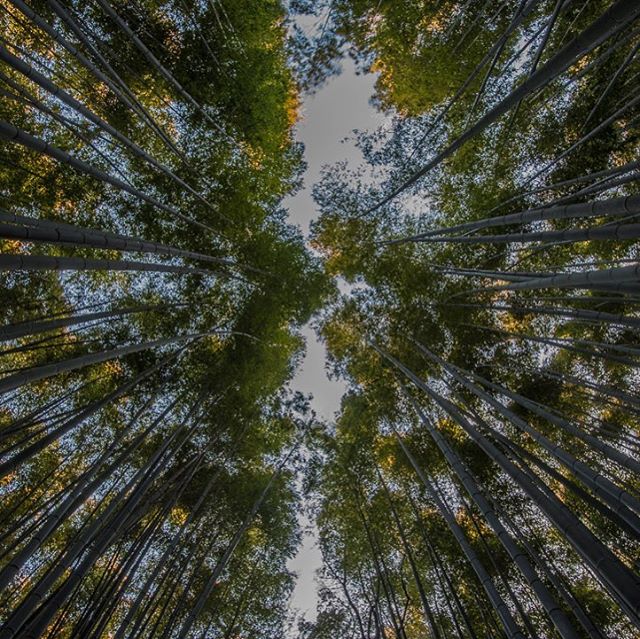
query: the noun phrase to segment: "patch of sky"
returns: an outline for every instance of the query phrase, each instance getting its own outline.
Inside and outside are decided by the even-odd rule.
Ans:
[[[352,61],[348,59],[342,63],[342,72],[331,79],[314,94],[303,96],[301,117],[295,131],[296,139],[305,145],[305,159],[308,165],[303,188],[283,203],[288,210],[290,222],[299,226],[307,238],[311,222],[319,215],[312,197],[312,187],[320,180],[323,167],[344,160],[350,168],[357,168],[365,159],[356,144],[354,130],[373,131],[386,123],[387,117],[375,109],[371,102],[376,76],[369,74],[358,74]],[[307,351],[291,384],[292,389],[313,395],[311,407],[320,419],[331,424],[340,405],[340,400],[346,389],[345,382],[329,378],[327,371],[327,355],[325,346],[309,324],[301,331],[307,343]],[[290,604],[291,628],[294,637],[296,622],[300,619],[315,621],[318,596],[317,570],[321,567],[322,560],[317,541],[318,532],[314,524],[305,513],[301,512],[298,522],[303,532],[303,540],[297,554],[287,567],[298,576]],[[299,24],[300,28],[317,28],[320,17],[302,17]],[[341,293],[349,294],[354,286],[342,281],[337,281]]]

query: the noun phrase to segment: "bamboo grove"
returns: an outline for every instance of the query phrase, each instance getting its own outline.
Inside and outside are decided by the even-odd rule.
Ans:
[[[285,388],[303,348],[298,329],[332,289],[317,260],[309,255],[298,231],[288,225],[280,201],[301,183],[302,150],[291,134],[298,110],[297,86],[287,63],[285,13],[278,2],[76,2],[4,0],[0,5],[0,135],[1,139],[0,235],[2,239],[1,422],[0,636],[7,637],[222,637],[282,635],[293,577],[285,568],[297,545],[295,468],[309,419],[307,400]]]
[[[638,252],[639,48],[640,5],[636,2],[515,1],[511,2],[362,2],[328,4],[323,33],[314,50],[318,83],[333,73],[336,50],[348,53],[361,70],[377,71],[376,104],[389,113],[389,123],[374,133],[355,133],[365,161],[359,169],[340,164],[327,168],[314,193],[322,212],[313,229],[313,243],[324,256],[328,272],[350,282],[350,293],[332,302],[323,313],[322,327],[335,371],[350,382],[336,425],[317,440],[317,459],[308,480],[325,560],[318,620],[302,628],[307,637],[481,638],[490,637],[640,637],[640,480],[638,460]]]
[[[640,6],[637,0],[296,0],[283,5],[277,0],[0,0],[0,295],[0,637],[225,638],[285,636],[293,575],[285,568],[299,542],[300,479],[317,524],[323,559],[317,620],[300,622],[297,634],[312,639],[630,638],[640,636],[640,404],[638,397],[640,272],[638,267]],[[312,94],[339,72],[344,56],[377,75],[375,106],[389,115],[380,131],[355,134],[365,161],[358,170],[340,163],[328,167],[313,192],[320,214],[312,228],[312,253],[298,230],[288,224],[283,199],[301,187],[305,166],[294,132],[303,93]],[[306,398],[289,386],[304,349],[299,328],[315,316],[336,374],[349,383],[336,424],[318,425]],[[310,35],[297,27],[297,13],[315,15],[319,27]],[[336,279],[350,283],[348,295],[337,293]]]

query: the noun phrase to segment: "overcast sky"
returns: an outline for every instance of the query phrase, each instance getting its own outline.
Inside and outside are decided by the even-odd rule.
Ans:
[[[305,144],[305,158],[308,164],[304,190],[285,202],[291,221],[300,226],[306,236],[310,222],[319,214],[311,196],[311,189],[318,180],[322,166],[345,160],[356,165],[364,159],[352,142],[342,142],[354,129],[373,130],[384,122],[384,117],[369,105],[375,79],[373,75],[357,76],[351,59],[343,64],[343,72],[332,80],[317,93],[304,99],[301,119],[296,130],[297,139]],[[333,419],[345,387],[342,382],[328,379],[325,368],[326,352],[323,344],[317,340],[312,328],[308,327],[303,331],[307,342],[307,352],[303,363],[292,383],[293,389],[313,394],[312,406],[320,418],[329,421]],[[292,613],[298,611],[307,619],[314,620],[317,600],[315,573],[321,564],[320,553],[316,543],[316,533],[306,518],[300,517],[302,527],[310,529],[295,559],[289,564],[289,568],[299,575],[291,603]]]

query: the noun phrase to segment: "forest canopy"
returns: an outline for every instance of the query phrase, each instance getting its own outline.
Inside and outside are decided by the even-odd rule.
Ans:
[[[640,379],[639,159],[640,4],[635,0],[290,0],[0,0],[0,639],[44,637],[202,639],[298,636],[313,639],[631,638],[640,636]],[[287,200],[304,186],[304,147],[295,139],[304,101],[342,72],[347,58],[376,81],[371,106],[387,115],[380,130],[353,132],[363,163],[330,162],[312,190],[318,211],[308,238],[288,221]],[[305,351],[302,329],[311,322],[327,348],[331,373],[348,386],[334,421],[319,420],[310,397],[291,389]],[[317,614],[292,628],[288,603],[296,578],[287,565],[300,546],[300,511],[312,516],[322,554]]]

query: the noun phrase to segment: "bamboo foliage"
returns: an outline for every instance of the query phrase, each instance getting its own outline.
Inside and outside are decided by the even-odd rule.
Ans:
[[[335,427],[321,447],[325,465],[316,480],[321,544],[326,564],[325,587],[355,594],[325,599],[309,636],[329,636],[328,629],[338,627],[349,637],[368,636],[348,628],[352,609],[363,619],[377,596],[376,562],[386,561],[394,594],[407,593],[410,624],[394,624],[391,609],[380,614],[388,636],[635,637],[640,627],[638,554],[640,535],[637,401],[638,252],[637,247],[637,8],[619,3],[501,3],[490,22],[485,2],[435,3],[428,8],[339,2],[328,22],[364,68],[371,59],[380,73],[376,98],[387,109],[399,109],[395,120],[376,133],[361,133],[356,140],[368,165],[356,172],[341,164],[326,171],[315,197],[322,211],[312,237],[330,272],[347,280],[352,290],[328,309],[321,328],[334,366],[350,385]],[[374,549],[352,512],[355,506],[342,486],[358,477],[363,515],[385,543]],[[372,182],[362,182],[365,169],[371,169]]]
[[[2,5],[0,55],[2,166],[0,170],[0,220],[2,317],[0,451],[3,505],[0,509],[0,637],[158,637],[251,634],[281,636],[286,620],[285,602],[294,580],[285,565],[297,542],[294,476],[300,440],[310,419],[306,399],[285,388],[302,345],[298,331],[332,287],[298,233],[282,220],[279,201],[294,188],[301,164],[287,110],[296,86],[285,56],[284,10],[279,2],[223,8],[217,0],[206,7],[179,0],[162,9],[152,3],[8,2]],[[275,604],[265,607],[256,590]],[[237,105],[251,102],[239,115]]]
[[[292,577],[286,566],[301,536],[296,522],[303,492],[317,525],[323,559],[317,620],[298,624],[300,637],[378,639],[635,637],[640,629],[640,452],[638,198],[640,4],[631,0],[489,0],[281,2],[68,0],[4,0],[0,14],[0,154],[0,495],[0,637],[156,638],[284,636]],[[293,133],[302,86],[316,89],[348,53],[362,72],[376,72],[375,107],[393,114],[381,132],[356,134],[371,180],[343,164],[327,169],[313,191],[321,214],[312,227],[310,253],[301,234],[285,223],[281,201],[299,186],[304,161]],[[333,368],[349,386],[335,423],[317,428],[307,399],[287,387],[303,348],[298,328],[322,307],[318,322]],[[301,32],[292,17],[300,9],[320,20],[316,39]],[[349,282],[350,293],[340,296],[332,276]]]

